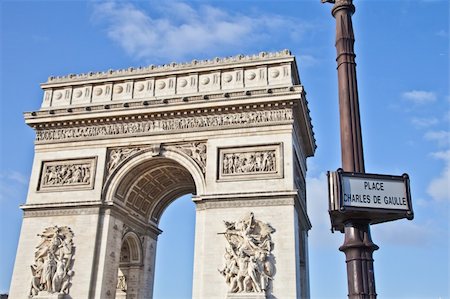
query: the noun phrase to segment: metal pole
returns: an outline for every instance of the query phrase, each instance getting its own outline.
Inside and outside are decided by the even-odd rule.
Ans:
[[[336,21],[336,39],[338,83],[339,93],[340,126],[342,166],[343,171],[365,173],[359,105],[354,47],[355,40],[353,31],[352,16],[355,11],[355,7],[352,0],[323,0],[321,1],[334,3],[332,14]],[[371,240],[369,221],[359,220],[357,221],[350,220],[345,225],[344,231],[345,235],[344,244],[338,249],[346,254],[348,289],[348,298],[353,299],[375,299],[377,295],[375,289],[375,283],[373,263],[373,252],[379,248]]]

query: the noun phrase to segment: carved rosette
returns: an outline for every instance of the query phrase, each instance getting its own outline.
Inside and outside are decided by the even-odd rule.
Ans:
[[[75,272],[72,270],[73,264],[74,247],[73,244],[73,232],[69,227],[65,226],[62,227],[55,226],[45,228],[42,234],[38,234],[41,240],[35,251],[35,260],[31,267],[32,276],[29,297],[32,298],[39,295],[56,294],[68,294],[71,286],[71,279]]]
[[[238,293],[243,294],[266,294],[269,289],[275,271],[274,264],[274,258],[272,254],[273,244],[271,238],[271,234],[275,232],[271,225],[255,219],[253,212],[238,221],[232,222],[224,221],[226,230],[223,234],[227,242],[224,257],[225,261],[223,267],[218,272],[224,276],[225,280],[229,287],[229,293],[234,294]]]
[[[171,149],[175,149],[176,151],[180,151],[192,158],[198,165],[201,169],[204,175],[206,172],[206,159],[207,146],[205,142],[192,142],[190,143],[182,144],[169,146],[166,148]]]

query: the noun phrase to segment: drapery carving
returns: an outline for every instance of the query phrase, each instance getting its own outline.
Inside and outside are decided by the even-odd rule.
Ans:
[[[272,252],[273,246],[271,235],[275,230],[268,224],[255,219],[254,214],[251,212],[241,220],[233,222],[224,221],[226,231],[222,233],[225,237],[227,244],[224,256],[225,260],[224,267],[218,271],[224,276],[227,285],[228,283],[230,293],[264,293],[268,290],[275,271]]]
[[[30,292],[30,297],[33,297],[43,292],[50,293],[68,294],[71,286],[71,279],[74,274],[72,269],[73,265],[74,246],[72,241],[73,237],[73,232],[69,227],[65,226],[62,227],[54,226],[45,228],[42,234],[38,234],[41,238],[40,244],[36,247],[34,264],[31,265],[32,278]]]

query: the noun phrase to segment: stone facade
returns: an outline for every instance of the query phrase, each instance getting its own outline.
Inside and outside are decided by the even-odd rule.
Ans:
[[[159,219],[165,208],[179,196],[192,192],[197,209],[195,235],[193,298],[309,298],[307,235],[310,225],[306,211],[306,158],[314,154],[315,142],[303,87],[300,83],[295,58],[287,51],[179,64],[49,78],[42,86],[44,94],[41,110],[25,113],[26,123],[36,130],[35,154],[22,227],[9,298],[152,298]],[[30,282],[27,288],[23,288],[24,282]]]

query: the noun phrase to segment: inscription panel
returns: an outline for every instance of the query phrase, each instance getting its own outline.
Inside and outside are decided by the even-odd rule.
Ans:
[[[40,180],[38,187],[38,191],[49,192],[63,190],[93,189],[96,165],[96,157],[91,157],[91,158],[51,161],[43,161],[42,164]]]
[[[219,148],[219,173],[218,180],[226,181],[233,180],[246,180],[261,179],[282,178],[283,174],[282,167],[283,167],[282,156],[282,144],[274,144],[270,145],[252,146],[234,148]]]

